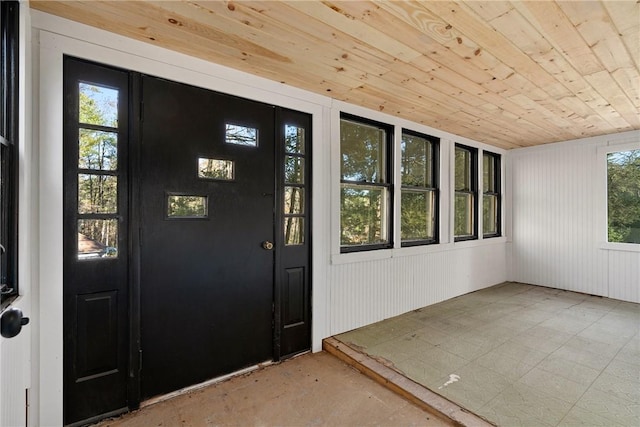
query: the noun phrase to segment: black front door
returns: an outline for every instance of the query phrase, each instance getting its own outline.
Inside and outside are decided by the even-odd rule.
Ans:
[[[310,309],[311,117],[306,114],[66,57],[65,61],[64,150],[64,394],[65,424],[82,423],[138,407],[140,400],[191,385],[265,361],[285,358],[310,348]]]
[[[274,246],[274,209],[275,191],[274,168],[274,107],[152,77],[142,77],[143,112],[141,138],[141,233],[140,242],[142,381],[142,398],[149,397],[181,388],[273,358]]]

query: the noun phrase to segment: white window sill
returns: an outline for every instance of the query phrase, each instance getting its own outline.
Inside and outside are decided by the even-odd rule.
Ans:
[[[364,262],[411,256],[416,256],[447,251],[507,243],[507,238],[503,236],[499,237],[491,238],[486,239],[428,245],[394,248],[349,253],[331,254],[331,265],[337,265]]]
[[[603,250],[617,251],[632,252],[640,252],[640,244],[626,243],[621,243],[601,242],[598,247]]]

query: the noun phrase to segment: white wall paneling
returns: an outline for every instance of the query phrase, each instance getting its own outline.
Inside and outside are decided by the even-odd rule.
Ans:
[[[504,243],[495,243],[457,248],[451,244],[448,249],[412,255],[396,256],[385,259],[332,265],[330,274],[331,286],[330,313],[331,323],[330,335],[337,334],[476,290],[506,281],[506,249]]]
[[[510,278],[517,281],[621,299],[640,303],[640,250],[637,245],[613,245],[605,243],[606,233],[606,150],[616,146],[640,148],[640,132],[629,132],[620,134],[510,151],[508,155],[510,177],[512,189],[512,268]]]

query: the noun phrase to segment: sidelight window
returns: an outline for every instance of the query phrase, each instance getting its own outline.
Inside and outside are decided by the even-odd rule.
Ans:
[[[306,134],[304,128],[289,124],[285,125],[284,144],[284,223],[284,241],[285,245],[301,245],[305,243],[305,237],[304,233],[305,227],[306,197],[305,166],[306,156],[305,152],[306,140]]]
[[[340,131],[341,149],[341,252],[387,248],[392,246],[391,183],[391,150],[393,138],[393,127],[388,125],[348,115],[342,113]]]
[[[118,153],[119,129],[118,120],[119,90],[101,85],[81,81],[78,85],[79,108],[78,113],[77,206],[78,260],[114,258],[118,255],[119,218],[118,203],[118,186],[119,182]]]

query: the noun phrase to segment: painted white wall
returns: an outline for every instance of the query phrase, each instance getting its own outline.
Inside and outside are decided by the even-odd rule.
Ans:
[[[35,105],[38,115],[33,131],[38,135],[33,152],[39,154],[39,206],[37,210],[39,225],[39,266],[35,288],[40,300],[38,331],[39,379],[39,425],[60,425],[62,418],[62,175],[62,61],[63,55],[70,55],[310,113],[313,117],[313,206],[312,349],[319,352],[323,338],[497,283],[506,280],[506,237],[466,242],[454,243],[451,204],[453,152],[455,141],[479,148],[479,160],[484,149],[503,154],[502,150],[431,128],[406,121],[378,112],[335,101],[328,98],[113,34],[38,12],[31,11],[38,66],[33,72],[38,90]],[[398,139],[403,127],[441,138],[441,163],[440,244],[426,247],[401,248],[397,234],[394,248],[381,251],[341,254],[339,249],[340,171],[339,115],[341,111],[393,124]]]
[[[37,337],[37,296],[33,293],[32,280],[35,272],[34,261],[37,262],[37,228],[35,224],[37,200],[37,168],[34,162],[34,150],[32,142],[31,113],[32,108],[31,95],[32,91],[31,80],[32,63],[31,58],[30,16],[27,3],[20,3],[20,31],[19,54],[19,105],[20,117],[18,127],[18,204],[19,208],[18,225],[18,271],[19,297],[10,305],[22,310],[24,315],[30,318],[30,324],[23,327],[22,332],[17,336],[10,339],[0,338],[0,426],[13,426],[24,425],[27,421],[27,393],[29,393],[29,403],[33,403],[34,397],[30,389],[32,382],[37,382],[37,376],[33,377],[32,341]],[[35,412],[30,407],[28,416],[30,425],[35,425],[32,420]]]
[[[480,236],[476,241],[453,242],[453,171],[455,142],[478,148],[479,195],[482,193],[482,150],[504,155],[504,150],[375,111],[334,100],[332,109],[331,148],[331,239],[331,263],[328,267],[329,287],[329,312],[330,326],[328,336],[347,331],[419,308],[505,281],[507,277],[507,237],[484,239]],[[340,142],[339,125],[340,111],[393,125],[396,147],[394,169],[396,173],[394,194],[397,202],[400,195],[400,141],[403,128],[435,136],[440,138],[440,230],[440,244],[402,248],[400,236],[400,206],[396,201],[394,216],[396,223],[393,249],[340,254]],[[502,181],[502,195],[506,193],[504,171]],[[478,215],[478,229],[482,230],[482,215]],[[503,197],[503,210],[507,197]]]
[[[511,252],[512,268],[509,274],[511,280],[603,296],[640,303],[640,245],[607,243],[606,194],[606,152],[640,149],[640,132],[636,131],[509,151],[508,156],[509,176],[512,192],[512,237]]]

